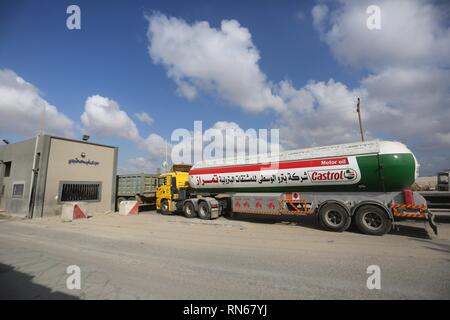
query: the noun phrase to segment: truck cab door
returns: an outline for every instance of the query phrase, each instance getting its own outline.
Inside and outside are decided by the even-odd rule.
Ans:
[[[158,180],[158,186],[156,192],[156,203],[157,209],[160,209],[161,201],[163,199],[169,199],[170,202],[170,196],[169,187],[167,184],[168,177],[159,177]]]
[[[170,194],[172,199],[178,199],[178,190],[176,181],[176,177],[171,177],[170,182]]]

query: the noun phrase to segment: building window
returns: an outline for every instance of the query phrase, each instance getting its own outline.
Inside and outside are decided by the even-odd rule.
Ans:
[[[4,177],[8,177],[10,176],[11,168],[11,161],[7,161],[9,162],[4,162],[5,169],[4,170]]]
[[[64,181],[60,183],[60,193],[59,198],[61,202],[81,201],[96,202],[100,201],[101,197],[101,182],[68,182]]]
[[[24,193],[24,183],[22,182],[15,182],[13,185],[12,194],[12,198],[22,198]]]

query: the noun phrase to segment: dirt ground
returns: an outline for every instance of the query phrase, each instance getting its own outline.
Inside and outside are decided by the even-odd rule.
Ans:
[[[353,229],[343,233],[332,233],[321,230],[314,217],[299,217],[235,216],[233,220],[222,217],[211,221],[185,218],[181,216],[163,216],[153,211],[134,216],[121,216],[117,214],[96,215],[91,218],[62,223],[59,217],[29,220],[5,217],[0,220],[0,298],[63,299],[318,299],[450,299],[450,222],[439,222],[439,236],[430,237],[422,222],[403,222],[389,234],[380,237],[364,235]],[[66,268],[71,265],[79,266],[81,271],[81,289],[68,290],[66,283],[69,276]],[[380,267],[381,289],[368,290],[367,285],[367,269],[372,264]]]

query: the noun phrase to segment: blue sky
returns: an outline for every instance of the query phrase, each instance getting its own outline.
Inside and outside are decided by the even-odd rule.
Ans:
[[[80,137],[83,125],[80,120],[88,96],[99,95],[114,100],[136,125],[141,136],[145,137],[153,133],[167,140],[175,128],[192,128],[194,120],[202,120],[204,128],[211,127],[218,121],[235,122],[242,128],[267,128],[283,126],[293,128],[291,123],[269,107],[254,112],[225,96],[202,89],[195,99],[188,99],[177,92],[177,84],[167,74],[169,67],[161,63],[154,63],[148,51],[151,41],[147,35],[149,22],[144,15],[160,14],[180,20],[191,26],[200,21],[207,21],[211,29],[220,30],[222,20],[235,20],[251,33],[251,42],[259,53],[258,69],[274,87],[286,79],[297,92],[312,82],[324,82],[326,88],[335,87],[329,80],[342,84],[348,95],[370,88],[367,98],[373,100],[373,110],[378,110],[379,105],[400,108],[405,101],[377,101],[369,94],[373,87],[361,85],[363,81],[371,76],[381,76],[397,67],[414,69],[418,66],[429,68],[429,64],[414,56],[411,65],[405,67],[402,63],[392,65],[375,61],[362,65],[348,54],[335,49],[347,39],[326,37],[334,21],[320,21],[312,15],[313,8],[324,9],[321,3],[309,1],[97,1],[2,1],[0,5],[0,69],[11,70],[39,90],[40,97],[52,105],[74,122],[77,128],[74,135]],[[147,157],[146,151],[121,136],[92,134],[92,141],[120,146],[120,163],[138,157]],[[356,113],[353,124],[347,121],[342,129],[345,134],[334,133],[337,139],[320,138],[316,140],[313,135],[301,143],[286,142],[287,146],[301,146],[358,140]],[[71,4],[77,4],[81,9],[81,30],[67,30],[66,25],[66,8]],[[369,137],[406,140],[400,133],[387,129],[377,130],[376,115],[368,124]],[[15,141],[27,136],[23,132],[0,128],[1,137]],[[153,125],[143,124],[132,115],[144,111],[154,119]],[[320,108],[326,99],[319,99],[317,85],[307,91],[313,93],[315,108]],[[327,2],[325,11],[353,9],[338,3]],[[443,62],[438,60],[431,67],[443,72],[447,81],[448,61],[444,62],[445,69],[437,69]],[[419,149],[427,143],[417,143],[417,138],[407,136],[406,141]],[[297,130],[298,140],[302,140],[302,130]],[[383,51],[388,62],[392,53]],[[318,28],[319,22],[325,23],[323,31]],[[331,120],[336,117],[331,113],[327,113]],[[444,99],[449,99],[444,87]],[[355,50],[361,43],[354,42]],[[448,26],[437,25],[445,30]],[[433,73],[427,69],[426,76]],[[239,69],[234,75],[239,78]],[[351,102],[347,107],[352,110]],[[446,137],[445,129],[441,134]]]

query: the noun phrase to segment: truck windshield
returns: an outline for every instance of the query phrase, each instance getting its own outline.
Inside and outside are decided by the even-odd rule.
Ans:
[[[164,186],[166,181],[166,178],[164,177],[160,178],[158,178],[158,186]]]
[[[444,174],[438,176],[440,177],[438,179],[440,184],[441,183],[448,184],[449,180],[449,179],[448,175]]]

